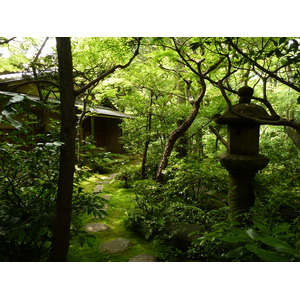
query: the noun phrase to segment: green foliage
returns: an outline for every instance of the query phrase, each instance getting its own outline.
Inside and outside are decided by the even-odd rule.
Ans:
[[[212,159],[207,158],[205,159],[195,161],[196,157],[189,157],[179,160],[174,164],[173,164],[166,169],[165,175],[168,179],[166,186],[170,195],[175,195],[181,198],[186,203],[190,203],[205,210],[210,210],[214,208],[221,207],[225,205],[223,201],[226,199],[227,191],[227,186],[228,184],[226,170],[220,167],[216,158]]]
[[[140,179],[141,177],[141,173],[140,166],[138,165],[130,165],[127,163],[122,163],[125,164],[121,168],[116,177],[116,179],[118,179],[124,182],[124,188],[128,188],[132,186],[135,181]]]
[[[170,158],[169,166],[165,171],[165,185],[159,185],[151,180],[137,181],[140,169],[124,166],[118,178],[124,182],[125,187],[132,188],[135,193],[134,207],[127,212],[127,227],[147,238],[161,240],[167,245],[173,234],[169,229],[171,225],[191,223],[201,224],[206,231],[195,245],[191,246],[184,255],[190,259],[206,261],[277,261],[284,260],[295,261],[299,259],[298,228],[297,218],[300,210],[299,167],[299,152],[288,139],[284,130],[268,126],[261,126],[260,151],[271,159],[268,167],[257,175],[255,191],[256,195],[256,208],[245,217],[251,225],[240,227],[226,220],[227,210],[226,201],[228,172],[218,164],[217,154],[226,150],[218,146],[215,136],[207,128],[214,115],[223,112],[228,107],[218,87],[218,81],[222,79],[229,98],[235,104],[238,98],[235,92],[245,84],[255,87],[255,97],[267,99],[282,118],[299,120],[298,106],[299,60],[299,39],[291,37],[245,37],[239,38],[180,37],[176,38],[144,38],[140,53],[128,69],[121,71],[89,90],[88,104],[105,104],[135,114],[137,119],[124,120],[123,126],[125,149],[143,156],[147,145],[146,178],[153,178],[169,134],[191,112],[190,97],[197,98],[200,91],[196,73],[199,67],[204,71],[222,58],[224,59],[217,69],[206,75],[207,90],[198,115],[193,124],[186,133],[189,155],[181,161],[174,151]],[[7,260],[19,257],[37,249],[41,253],[46,253],[51,239],[52,222],[56,188],[58,153],[59,145],[52,140],[39,145],[32,139],[25,145],[11,135],[12,144],[1,145],[4,164],[1,187],[1,217],[4,221],[0,234],[8,253],[12,251]],[[72,38],[75,83],[79,88],[116,65],[127,62],[135,46],[135,38],[96,38]],[[80,181],[88,175],[83,167],[77,170],[75,181],[72,234],[77,234],[80,246],[85,242],[84,234],[80,230],[81,214],[102,215],[104,202],[95,194],[85,194],[81,188]],[[12,47],[9,59],[1,60],[0,70],[22,70],[32,68],[32,51],[38,53],[41,41],[31,38],[24,38]],[[121,166],[120,161],[112,153],[99,152],[93,143],[86,141],[80,154],[81,166],[88,164],[91,170],[105,173]],[[25,128],[21,120],[16,117],[18,112],[27,113],[26,98],[4,96],[2,100],[0,120],[21,130]],[[44,69],[55,67],[56,57],[40,57],[35,66]],[[225,125],[217,129],[225,137]],[[47,207],[47,217],[38,220],[38,215],[45,216]],[[41,260],[46,254],[35,255]],[[27,218],[28,211],[36,213]],[[35,222],[41,230],[33,229]],[[40,244],[36,241],[45,239]],[[257,104],[263,105],[256,99]]]
[[[83,141],[82,142],[79,151],[80,155],[79,156],[79,165],[83,167],[84,166],[90,168],[91,171],[96,172],[103,173],[107,173],[111,171],[111,167],[113,163],[114,154],[110,152],[105,151],[105,149],[100,148],[95,145],[95,142],[93,137],[88,137]]]
[[[249,252],[255,254],[254,261],[258,260],[265,261],[277,262],[300,261],[300,244],[298,239],[300,235],[300,229],[299,224],[297,224],[281,223],[277,224],[273,227],[268,227],[260,223],[254,222],[253,227],[247,229],[233,228],[231,233],[225,237],[222,238],[223,241],[234,244],[239,247],[232,250],[226,254],[227,257],[245,261]]]
[[[2,122],[8,124],[21,131],[28,132],[30,128],[26,124],[25,120],[23,121],[20,120],[20,113],[27,113],[28,115],[32,114],[29,108],[31,106],[41,106],[42,104],[34,100],[30,99],[24,95],[18,94],[17,95],[6,92],[4,94],[0,93],[0,123]],[[16,118],[19,114],[19,120]],[[28,119],[27,122],[28,125]]]
[[[12,142],[0,142],[0,149],[1,170],[0,179],[0,240],[1,244],[0,255],[0,261],[42,261],[47,260],[51,244],[53,227],[54,228],[59,161],[59,152],[61,143],[54,141],[50,141],[42,143],[36,142],[37,136],[29,136],[24,140],[12,135],[9,136]],[[105,214],[103,207],[106,200],[95,194],[86,194],[79,186],[80,183],[86,176],[83,171],[76,173],[72,226],[72,235],[77,235],[80,226],[78,216],[83,213],[92,214],[97,216]]]
[[[1,250],[1,255],[0,260],[16,261],[43,260],[47,255],[49,248],[52,235],[52,229],[53,225],[58,173],[58,162],[57,158],[60,144],[56,143],[34,144],[28,139],[26,143],[27,147],[31,146],[33,150],[27,151],[22,149],[24,145],[19,139],[19,144],[1,143],[0,151],[1,159],[0,198]]]
[[[223,172],[215,172],[212,161],[203,161],[196,163],[190,157],[190,160],[178,160],[177,163],[167,169],[168,182],[164,185],[159,184],[152,180],[144,180],[134,182],[133,189],[136,195],[134,208],[128,212],[126,223],[127,227],[147,238],[152,238],[165,239],[168,235],[170,226],[177,224],[182,224],[191,223],[200,224],[208,229],[214,224],[213,220],[217,220],[226,218],[227,212],[227,208],[222,201],[222,197],[226,197],[227,189],[224,189],[224,185]]]

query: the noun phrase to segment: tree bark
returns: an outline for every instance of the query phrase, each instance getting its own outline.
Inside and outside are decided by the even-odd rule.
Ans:
[[[226,140],[221,136],[217,129],[212,126],[209,126],[209,129],[214,133],[217,138],[217,140],[219,140],[226,148],[227,150],[228,145]]]
[[[57,46],[59,70],[59,79],[61,106],[61,135],[60,139],[63,144],[61,148],[60,157],[60,163],[58,187],[56,219],[50,256],[50,261],[57,261],[61,262],[66,261],[69,246],[70,234],[70,227],[72,207],[73,182],[75,167],[75,146],[76,126],[75,103],[75,97],[73,81],[73,72],[71,48],[70,38],[66,37],[57,37]]]
[[[182,137],[187,130],[191,125],[195,119],[198,113],[200,107],[200,103],[204,96],[205,92],[205,88],[203,85],[203,89],[199,98],[195,101],[193,105],[193,109],[191,113],[183,123],[177,128],[171,132],[168,139],[163,152],[162,158],[158,167],[155,180],[157,181],[155,182],[162,182],[163,180],[163,172],[167,166],[168,165],[169,157],[174,147],[175,142],[181,137]]]
[[[147,137],[144,146],[143,156],[142,160],[141,175],[141,179],[145,179],[146,177],[146,171],[147,157],[149,145],[151,141],[151,136],[152,118],[152,110],[153,98],[153,94],[151,90],[150,95],[150,97],[148,111],[146,128],[147,132]]]
[[[285,126],[286,132],[289,137],[290,137],[294,144],[300,152],[300,136],[299,131],[296,131],[296,130],[289,127]]]

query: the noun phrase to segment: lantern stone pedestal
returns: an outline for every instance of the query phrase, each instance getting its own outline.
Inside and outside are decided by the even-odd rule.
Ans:
[[[248,211],[255,204],[254,185],[255,176],[258,171],[266,167],[270,159],[262,155],[242,155],[226,154],[222,154],[219,158],[222,166],[226,168],[230,175],[229,188],[228,201],[229,199],[229,217],[233,219],[240,214]]]
[[[216,124],[228,124],[228,132],[227,137],[228,141],[227,152],[219,157],[221,163],[228,171],[230,176],[228,197],[229,199],[229,217],[232,219],[238,219],[238,215],[248,211],[255,203],[254,189],[253,187],[256,173],[266,167],[269,161],[267,157],[259,154],[259,127],[261,126],[254,121],[258,119],[266,122],[272,118],[263,108],[255,104],[251,104],[250,101],[253,94],[253,89],[249,87],[243,87],[237,92],[240,97],[239,103],[233,106],[231,110],[227,110],[224,114],[215,118]]]

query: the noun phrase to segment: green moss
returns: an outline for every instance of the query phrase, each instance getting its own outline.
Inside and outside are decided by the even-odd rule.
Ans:
[[[131,190],[122,188],[122,184],[119,180],[114,180],[110,183],[105,185],[101,194],[111,196],[109,205],[107,209],[107,216],[101,220],[96,220],[90,215],[83,215],[82,220],[84,224],[98,221],[107,225],[111,228],[111,230],[94,233],[86,233],[86,237],[93,235],[95,237],[89,242],[90,246],[86,243],[81,247],[77,238],[72,239],[70,245],[68,256],[68,261],[77,262],[126,262],[132,257],[142,253],[148,253],[156,256],[159,252],[159,246],[152,242],[147,241],[127,230],[124,225],[124,220],[126,216],[126,211],[133,207],[133,200],[135,196]],[[99,251],[100,244],[119,238],[125,238],[131,241],[132,244],[125,251],[113,254],[106,254]],[[92,192],[97,184],[105,177],[101,175],[94,175],[82,185],[87,192]]]

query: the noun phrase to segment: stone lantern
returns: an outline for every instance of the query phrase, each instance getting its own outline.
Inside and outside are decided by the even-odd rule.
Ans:
[[[235,219],[240,214],[248,211],[254,205],[255,199],[253,186],[256,173],[267,166],[269,159],[259,153],[259,133],[260,125],[254,119],[259,119],[262,124],[273,118],[260,106],[250,103],[253,92],[252,88],[246,86],[239,89],[238,94],[240,98],[239,103],[233,106],[229,109],[223,115],[215,117],[215,122],[219,124],[227,124],[228,128],[227,139],[227,153],[220,155],[220,162],[228,171],[230,176],[229,191],[229,215],[231,219]]]

